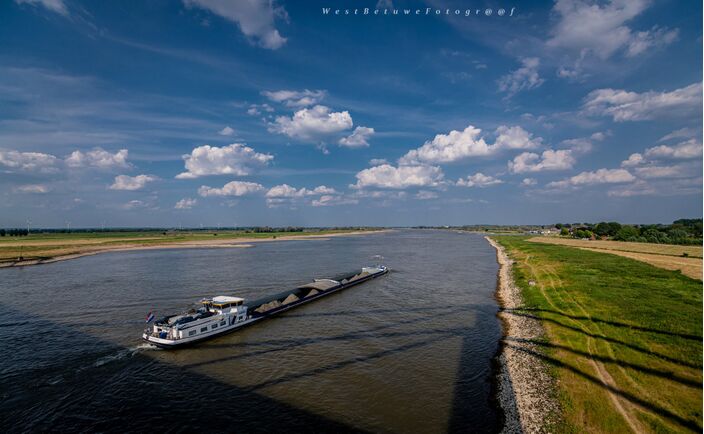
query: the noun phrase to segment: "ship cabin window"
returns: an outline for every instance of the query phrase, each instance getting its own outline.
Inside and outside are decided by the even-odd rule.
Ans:
[[[196,330],[192,330],[190,331],[189,331],[188,335],[191,336],[195,335],[196,334]]]
[[[234,307],[239,306],[243,304],[243,301],[239,301],[235,302],[229,303],[215,304],[211,305],[215,308],[220,309],[222,310],[230,307]]]
[[[224,320],[220,322],[221,327],[222,326],[225,326],[226,325],[226,321]]]
[[[213,324],[211,327],[211,329],[214,329],[218,327],[218,324]]]
[[[200,330],[200,332],[205,332],[209,329],[206,327],[202,327]]]

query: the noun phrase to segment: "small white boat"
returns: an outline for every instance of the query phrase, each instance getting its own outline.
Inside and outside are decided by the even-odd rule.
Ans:
[[[364,267],[359,271],[348,273],[334,279],[316,279],[310,283],[291,290],[249,302],[242,298],[229,296],[218,296],[200,301],[200,307],[181,314],[168,316],[156,321],[146,328],[142,336],[144,340],[163,348],[174,348],[188,345],[233,331],[308,302],[388,273],[388,267],[381,265],[371,267]]]

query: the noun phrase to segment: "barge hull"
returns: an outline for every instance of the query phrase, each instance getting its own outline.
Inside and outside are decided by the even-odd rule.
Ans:
[[[188,346],[228,334],[299,306],[326,296],[360,284],[384,275],[388,273],[389,269],[384,267],[382,271],[364,276],[352,281],[342,283],[324,290],[319,291],[318,294],[308,297],[303,297],[293,302],[282,305],[268,310],[262,313],[257,312],[246,320],[230,327],[208,335],[203,335],[190,339],[186,338],[177,340],[173,340],[154,338],[143,334],[143,339],[152,344],[164,349],[169,349],[182,348]],[[305,288],[305,286],[278,294],[274,299],[295,293],[297,291]],[[251,307],[253,311],[262,305],[261,300],[270,300],[270,297],[260,299],[254,302]]]

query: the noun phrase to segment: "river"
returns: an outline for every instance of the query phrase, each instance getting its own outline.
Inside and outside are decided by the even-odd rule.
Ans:
[[[260,243],[251,248],[174,249],[107,253],[44,265],[0,270],[0,432],[79,431],[125,432],[130,431],[189,432],[206,429],[234,432],[366,432],[397,433],[496,432],[500,419],[492,398],[492,360],[498,349],[501,331],[495,294],[497,268],[494,250],[480,235],[436,230],[400,230],[370,235]],[[330,277],[368,264],[379,253],[392,271],[388,275],[324,298],[245,329],[189,348],[173,351],[155,349],[139,340],[147,311],[156,310],[158,316],[179,311],[201,298],[222,294],[254,298],[306,283],[314,277]]]

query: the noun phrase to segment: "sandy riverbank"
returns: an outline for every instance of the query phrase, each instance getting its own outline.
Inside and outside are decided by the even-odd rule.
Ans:
[[[537,345],[530,342],[544,338],[544,331],[539,321],[535,319],[512,314],[513,310],[524,307],[520,289],[513,283],[511,271],[512,262],[502,247],[489,237],[484,237],[497,250],[497,260],[500,266],[497,285],[497,296],[501,309],[499,316],[503,325],[503,336],[501,352],[499,356],[498,389],[498,399],[506,418],[502,433],[546,433],[550,416],[556,413],[558,407],[554,399],[554,380],[549,374],[546,364],[533,354],[542,352]]]
[[[257,238],[245,237],[225,238],[209,240],[198,240],[174,242],[165,242],[161,244],[140,245],[127,243],[123,243],[106,246],[81,246],[86,250],[64,255],[59,255],[44,259],[33,259],[0,263],[0,268],[19,267],[45,264],[74,259],[87,256],[110,252],[145,250],[177,249],[192,248],[245,248],[254,247],[255,243],[301,240],[312,240],[323,241],[333,237],[366,235],[384,233],[390,230],[380,230],[376,231],[360,231],[315,235],[295,235],[279,236],[275,238]]]

